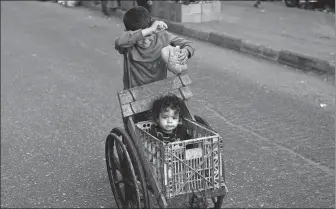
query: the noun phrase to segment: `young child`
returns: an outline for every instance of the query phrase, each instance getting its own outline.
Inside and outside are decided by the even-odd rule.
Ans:
[[[167,25],[161,21],[153,21],[148,10],[141,6],[137,6],[128,10],[125,14],[123,20],[126,30],[122,35],[115,40],[115,49],[117,50],[122,54],[126,51],[128,51],[128,61],[130,73],[130,81],[126,69],[126,60],[124,60],[124,66],[123,81],[124,89],[126,89],[146,84],[167,78],[166,64],[161,57],[161,50],[168,45],[179,46],[181,50],[180,54],[178,56],[181,64],[185,64],[190,57],[193,56],[194,52],[191,42],[176,36],[166,31]]]
[[[156,124],[150,129],[150,134],[154,136],[160,140],[166,143],[185,140],[192,139],[192,136],[187,133],[187,128],[181,123],[186,114],[187,109],[182,99],[181,99],[173,94],[169,94],[154,101],[152,108],[152,113],[153,119]],[[207,198],[195,196],[190,200],[189,204],[189,208],[214,208],[214,204],[211,198]]]
[[[186,127],[182,125],[182,120],[185,116],[186,110],[184,103],[181,99],[176,96],[172,94],[167,95],[162,97],[154,101],[152,108],[152,113],[153,119],[156,124],[151,129],[150,134],[163,141],[168,143],[170,142],[186,140],[192,138],[187,133]]]

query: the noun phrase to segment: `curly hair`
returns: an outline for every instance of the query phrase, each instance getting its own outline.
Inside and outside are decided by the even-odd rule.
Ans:
[[[170,109],[174,110],[179,113],[180,118],[184,118],[186,115],[187,108],[186,107],[184,101],[180,98],[173,94],[170,93],[157,99],[153,102],[152,109],[152,116],[154,121],[156,121],[158,119],[161,112],[169,108]]]
[[[150,27],[152,23],[153,22],[150,14],[147,9],[141,6],[135,6],[127,11],[124,16],[123,18],[123,22],[127,31],[133,31]]]

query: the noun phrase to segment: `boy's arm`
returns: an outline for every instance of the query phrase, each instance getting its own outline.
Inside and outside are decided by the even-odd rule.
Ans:
[[[115,40],[115,49],[117,50],[122,54],[125,50],[126,49],[134,45],[136,42],[141,40],[145,38],[143,37],[149,35],[153,32],[149,29],[138,29],[140,30],[132,31],[127,31],[125,32]]]
[[[122,34],[120,35],[122,36],[117,37],[115,41],[115,49],[121,54],[128,48],[132,46],[136,43],[136,41],[143,39],[143,36],[141,30],[136,30],[138,31],[127,31]]]
[[[168,32],[166,32],[169,38],[170,42],[173,46],[180,46],[181,49],[187,49],[189,53],[188,58],[192,57],[194,54],[195,50],[192,46],[192,42],[185,39],[181,37],[176,36]]]

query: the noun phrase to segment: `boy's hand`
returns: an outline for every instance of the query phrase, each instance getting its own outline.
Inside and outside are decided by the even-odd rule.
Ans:
[[[182,66],[183,65],[186,64],[188,60],[189,52],[187,49],[181,49],[181,52],[178,56],[178,60]]]
[[[168,28],[168,26],[162,21],[157,21],[157,20],[151,25],[150,29],[151,29],[153,33],[158,33]]]

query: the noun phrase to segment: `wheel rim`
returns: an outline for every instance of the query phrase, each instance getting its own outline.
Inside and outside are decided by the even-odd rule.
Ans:
[[[215,204],[214,208],[216,209],[220,209],[223,203],[224,197],[224,195],[220,196],[219,196],[214,199],[216,200],[213,199],[214,204]]]
[[[108,172],[112,189],[118,208],[140,208],[141,204],[140,199],[139,187],[137,183],[137,180],[132,162],[128,152],[120,137],[113,133],[111,133],[108,138],[106,144],[106,157]],[[116,149],[113,147],[116,146]]]
[[[122,192],[116,184],[119,184],[119,181],[120,177],[118,177],[118,171],[115,171],[114,173],[115,168],[120,167],[119,163],[118,165],[118,161],[115,157],[113,152],[114,144],[114,138],[110,135],[109,135],[106,141],[106,159],[108,175],[110,182],[113,194],[115,198],[116,203],[118,208],[122,208],[122,207],[125,203],[125,199],[122,194]]]
[[[151,202],[148,190],[149,189],[145,175],[145,173],[142,167],[142,163],[137,153],[138,153],[130,137],[126,131],[124,129],[120,128],[114,128],[111,133],[114,133],[118,136],[124,139],[123,142],[125,145],[130,154],[133,164],[136,176],[139,184],[138,187],[140,189],[139,193],[140,193],[141,208],[148,209],[152,208],[151,206]]]

